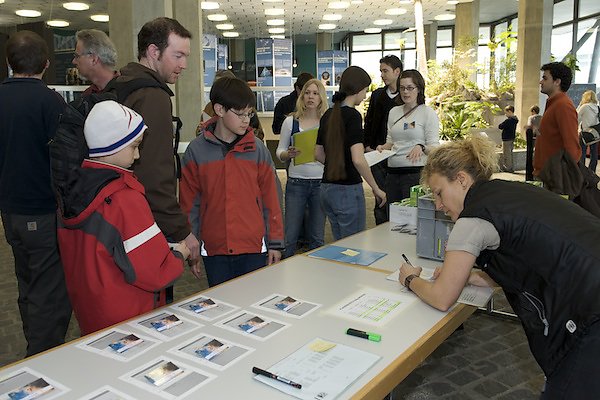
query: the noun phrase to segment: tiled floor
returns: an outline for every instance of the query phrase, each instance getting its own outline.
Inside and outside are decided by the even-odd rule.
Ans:
[[[394,399],[462,399],[514,399],[525,400],[538,398],[540,389],[543,383],[543,375],[531,356],[521,327],[519,322],[491,316],[478,312],[465,322],[464,329],[457,331],[447,340],[416,370],[403,381],[392,393]],[[12,254],[4,239],[3,231],[0,231],[0,329],[0,366],[19,360],[24,356],[25,343],[21,329],[21,324],[16,302],[17,293]],[[208,287],[205,279],[196,280],[187,270],[176,286],[176,300]],[[77,325],[73,318],[68,339],[79,337]],[[502,178],[523,180],[524,174],[498,174]],[[367,211],[372,209],[373,199],[371,190],[364,190],[367,197]],[[374,227],[372,212],[368,211],[367,226]],[[326,240],[331,241],[330,233],[326,232]],[[285,181],[285,173],[280,175]]]

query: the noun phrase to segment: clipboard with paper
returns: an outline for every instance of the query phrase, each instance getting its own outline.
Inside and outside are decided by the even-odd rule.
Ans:
[[[316,161],[314,155],[314,151],[316,144],[317,136],[318,132],[318,128],[315,128],[296,133],[292,136],[292,140],[294,147],[298,150],[300,150],[300,154],[294,158],[294,165],[300,165]]]

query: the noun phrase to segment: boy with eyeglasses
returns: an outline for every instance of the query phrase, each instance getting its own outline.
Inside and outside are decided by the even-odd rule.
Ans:
[[[255,137],[249,123],[253,115],[254,95],[246,83],[236,78],[220,78],[213,85],[209,96],[216,115],[200,126],[198,137],[191,142],[184,155],[180,188],[180,204],[184,212],[188,214],[192,232],[200,239],[202,260],[207,274],[208,282],[211,287],[280,260],[284,242],[282,216],[279,198],[280,188],[270,153],[262,142]]]

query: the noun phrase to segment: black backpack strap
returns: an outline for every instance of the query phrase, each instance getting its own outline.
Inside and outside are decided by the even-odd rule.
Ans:
[[[176,116],[172,116],[172,120],[174,125],[174,154],[176,166],[176,175],[177,179],[181,179],[181,160],[179,155],[178,150],[180,139],[180,132],[183,124],[180,118]]]

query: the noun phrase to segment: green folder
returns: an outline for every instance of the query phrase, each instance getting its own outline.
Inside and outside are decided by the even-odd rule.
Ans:
[[[294,165],[299,165],[316,161],[314,155],[314,151],[316,144],[318,128],[307,130],[300,132],[295,133],[292,137],[294,147],[302,152],[302,153],[294,158]]]

